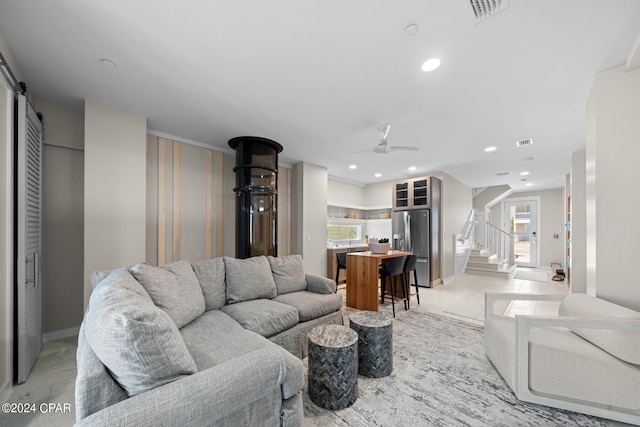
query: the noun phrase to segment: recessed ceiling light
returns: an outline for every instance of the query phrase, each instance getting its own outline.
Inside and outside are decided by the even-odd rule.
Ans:
[[[525,176],[530,174],[530,172],[528,171],[524,171],[520,173],[521,176]]]
[[[351,164],[350,166],[349,164],[349,169],[353,169],[351,170],[357,169],[357,165],[353,164]]]
[[[110,60],[105,58],[106,59],[101,59],[101,63],[105,66],[109,68],[115,68],[116,66],[115,62],[114,62]]]
[[[484,151],[488,153],[493,152],[497,150],[497,147],[495,146],[489,146],[484,149]]]
[[[415,171],[417,169],[416,166],[411,166],[407,169],[409,169],[409,171]]]
[[[377,178],[381,177],[383,175],[380,173],[376,173],[374,176]]]
[[[423,71],[428,72],[436,70],[440,65],[441,61],[437,58],[431,58],[423,63],[422,68]]]
[[[405,35],[409,36],[413,36],[419,32],[419,26],[416,24],[409,24],[404,28]]]
[[[528,182],[524,184],[526,185],[524,186],[530,186],[534,185],[530,182]]]

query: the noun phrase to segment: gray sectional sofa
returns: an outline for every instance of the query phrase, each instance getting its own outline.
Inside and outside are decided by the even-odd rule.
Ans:
[[[76,425],[199,426],[218,425],[241,426],[300,426],[303,420],[302,391],[304,384],[303,358],[307,353],[307,332],[318,324],[343,324],[341,296],[335,294],[335,281],[305,273],[301,256],[294,255],[282,257],[259,257],[240,259],[226,257],[197,262],[180,261],[160,267],[141,264],[132,267],[93,273],[91,279],[94,287],[78,338],[76,393]]]

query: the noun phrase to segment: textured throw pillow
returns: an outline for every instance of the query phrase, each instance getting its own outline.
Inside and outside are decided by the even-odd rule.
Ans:
[[[262,298],[271,299],[277,295],[276,287],[268,260],[263,256],[259,256],[245,259],[240,259],[228,257],[224,257],[226,276],[226,295],[227,303],[230,304]]]
[[[126,269],[117,269],[101,281],[91,295],[89,306],[83,324],[86,339],[96,355],[130,397],[197,372],[196,365],[189,353],[176,326],[167,313],[155,306],[140,284],[136,281]]]
[[[218,310],[224,308],[226,301],[225,278],[225,267],[223,257],[216,258],[192,263],[192,266],[199,282],[205,299],[206,310]]]
[[[306,290],[307,285],[305,276],[303,260],[301,255],[291,255],[289,256],[277,257],[269,256],[268,259],[276,286],[278,295]]]
[[[205,302],[201,287],[189,261],[178,261],[161,267],[156,267],[145,264],[138,264],[131,268],[131,272],[147,291],[156,305],[167,313],[173,320],[179,329],[203,314],[205,309]]]
[[[609,329],[594,329],[572,328],[573,332],[614,356],[629,363],[640,365],[640,332],[636,331],[615,330]],[[576,293],[567,295],[563,300],[559,308],[559,315],[570,317],[609,318],[616,318],[640,320],[640,312],[635,311],[589,295]]]

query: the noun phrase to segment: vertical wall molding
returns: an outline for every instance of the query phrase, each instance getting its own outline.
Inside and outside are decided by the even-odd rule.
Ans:
[[[180,215],[181,211],[180,202],[180,198],[181,194],[180,189],[180,173],[181,169],[180,158],[180,142],[176,141],[173,141],[173,165],[172,188],[172,261],[176,261],[180,259]]]
[[[218,185],[217,190],[216,217],[217,224],[216,239],[216,256],[220,257],[224,255],[224,161],[222,152],[216,152],[217,160],[217,166],[215,170],[215,179]]]
[[[149,197],[145,197],[145,263],[149,263],[149,239],[148,226],[147,222],[149,217]],[[146,138],[146,156],[145,171],[146,183],[145,182],[146,191],[147,196],[150,192],[150,170],[149,166],[150,150],[150,137],[147,133]]]
[[[291,255],[291,238],[292,232],[291,228],[292,196],[291,186],[292,182],[292,169],[288,169],[287,176],[287,216],[288,220],[286,221],[287,227],[287,255]]]
[[[213,258],[213,150],[206,150],[206,176],[205,178],[206,182],[205,225],[206,232],[205,253],[206,260]]]
[[[166,154],[167,142],[165,138],[158,138],[158,208],[157,212],[158,222],[157,220],[158,226],[157,230],[158,236],[158,245],[157,264],[160,266],[166,264],[166,164]]]

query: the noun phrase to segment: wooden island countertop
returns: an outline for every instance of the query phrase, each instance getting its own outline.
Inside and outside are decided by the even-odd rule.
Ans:
[[[362,310],[378,311],[379,272],[380,264],[386,264],[393,258],[412,255],[410,252],[392,250],[386,253],[379,254],[368,251],[362,252],[347,253],[347,282],[346,293],[347,297],[346,306]]]

